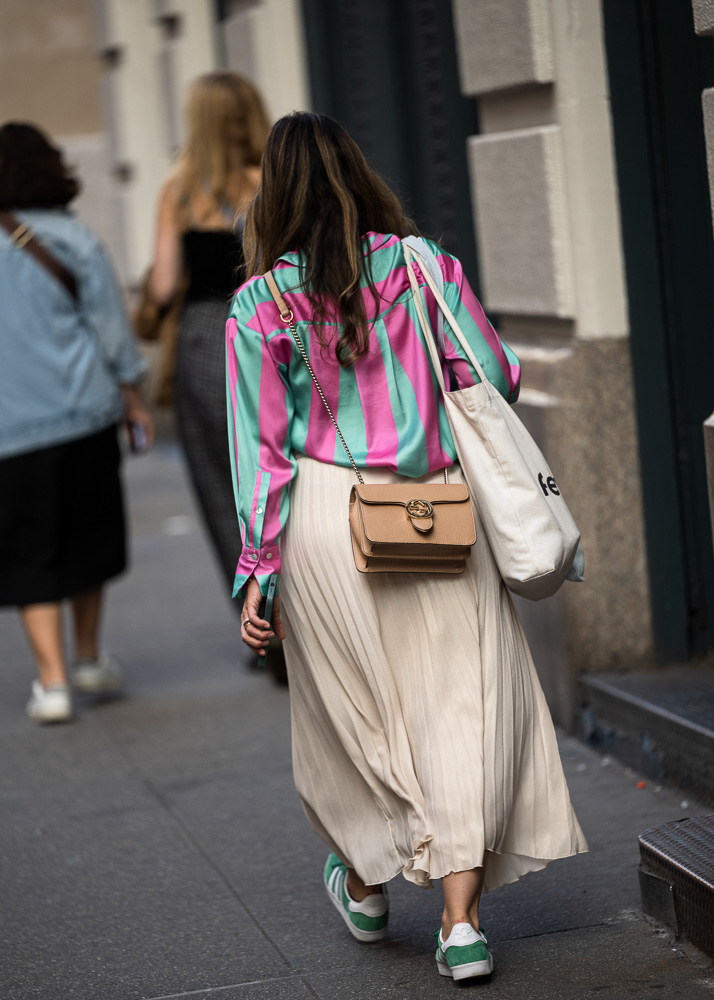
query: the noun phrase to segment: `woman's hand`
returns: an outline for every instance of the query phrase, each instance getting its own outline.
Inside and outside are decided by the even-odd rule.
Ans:
[[[262,597],[259,586],[255,578],[251,577],[248,581],[242,614],[241,636],[244,643],[260,656],[265,656],[265,650],[268,644],[268,639],[274,634],[281,640],[285,639],[286,631],[281,619],[280,608],[280,597],[275,598],[273,608],[273,619],[271,623],[261,618],[258,612]]]
[[[154,444],[154,424],[153,419],[143,400],[139,387],[135,385],[122,385],[120,387],[124,400],[124,419],[132,446],[134,451],[146,451]],[[136,444],[141,441],[141,448]]]

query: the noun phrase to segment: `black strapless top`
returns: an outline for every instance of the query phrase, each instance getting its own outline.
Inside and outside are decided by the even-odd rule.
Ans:
[[[190,301],[215,300],[228,301],[236,289],[244,281],[244,260],[241,235],[228,230],[206,230],[190,229],[182,235],[184,259],[189,275],[189,284],[185,298]]]

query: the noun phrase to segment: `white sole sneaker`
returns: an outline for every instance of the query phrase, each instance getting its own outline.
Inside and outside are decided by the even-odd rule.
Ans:
[[[460,965],[452,970],[448,965],[437,960],[437,968],[440,975],[458,980],[488,975],[492,974],[493,968],[493,958],[488,960]]]
[[[38,679],[32,683],[31,695],[26,705],[26,715],[34,722],[38,724],[58,723],[70,721],[73,716],[71,697],[68,685],[56,685],[46,689],[42,685]]]
[[[108,653],[102,653],[95,662],[79,662],[72,669],[71,679],[74,690],[80,693],[94,694],[105,693],[118,693],[123,687],[123,674],[119,665]]]
[[[345,867],[334,854],[330,854],[324,870],[324,883],[329,896],[353,936],[363,944],[382,940],[387,935],[387,929],[389,906],[388,897],[384,887],[381,893],[367,895],[363,901],[357,902],[349,896],[346,885],[347,872]]]
[[[439,975],[459,980],[489,975],[493,972],[493,958],[487,947],[487,940],[483,931],[476,931],[470,924],[460,923],[455,925],[445,943],[440,930],[437,934],[438,947],[435,958]]]

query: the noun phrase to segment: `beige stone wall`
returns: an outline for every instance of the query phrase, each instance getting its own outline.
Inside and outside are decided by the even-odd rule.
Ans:
[[[39,123],[55,135],[87,134],[103,131],[100,95],[100,70],[93,38],[92,0],[4,0],[0,5],[0,120],[21,119]]]
[[[475,213],[477,218],[483,298],[492,311],[571,318],[574,313],[574,293],[571,263],[572,255],[563,177],[563,157],[561,131],[558,125],[540,125],[471,137],[469,141],[470,166],[474,181]]]
[[[704,35],[714,35],[714,0],[692,0],[692,4],[694,17],[694,24],[697,34]]]
[[[531,84],[550,82],[553,78],[552,50],[548,0],[466,0],[453,4],[462,88],[465,93],[484,93]]]
[[[709,182],[711,195],[712,217],[714,225],[714,88],[710,88],[703,92],[702,99],[705,137],[706,141]],[[705,36],[714,34],[714,0],[692,0],[694,27],[697,34]]]
[[[210,0],[98,0],[98,24],[95,44],[104,64],[103,80],[105,113],[110,137],[111,172],[114,182],[113,195],[120,220],[124,247],[124,276],[129,288],[136,286],[152,258],[156,204],[159,189],[170,168],[173,156],[182,140],[182,111],[185,89],[192,77],[215,68],[217,61],[213,5]]]
[[[628,336],[628,319],[608,88],[599,3],[573,3],[568,0],[501,0],[476,4],[466,0],[453,0],[463,92],[478,99],[481,134],[470,140],[469,149],[476,230],[485,307],[500,317],[500,332],[522,358],[524,387],[518,412],[541,443],[580,526],[586,555],[586,584],[568,584],[549,602],[519,605],[551,708],[561,724],[572,725],[578,675],[588,670],[635,669],[653,660],[653,643],[638,462],[638,448]]]
[[[110,179],[108,173],[108,141],[102,111],[100,62],[96,51],[93,0],[3,0],[0,4],[0,123],[12,119],[32,122],[43,128],[64,151],[81,180],[83,189],[73,206],[78,215],[101,235],[120,268],[123,254],[117,216],[112,207]]]
[[[705,139],[706,141],[708,176],[709,180],[710,196],[713,224],[714,226],[714,88],[707,88],[702,95],[702,99]]]
[[[213,0],[97,0],[98,18],[97,48],[103,57],[106,116],[111,137],[111,162],[125,245],[126,277],[129,286],[136,286],[152,257],[156,198],[184,136],[183,111],[186,89],[194,77],[224,65],[248,76],[261,88],[270,115],[276,116],[308,103],[299,0],[238,0],[229,6],[227,19],[219,26]]]
[[[269,114],[274,120],[293,110],[304,110],[310,107],[301,3],[297,0],[239,0],[224,26],[226,54],[229,68],[245,75],[257,85],[264,97]]]
[[[702,95],[703,114],[712,219],[714,226],[714,88],[707,88]],[[704,433],[709,493],[709,500],[712,523],[712,531],[714,535],[714,413],[704,423]],[[714,35],[714,0],[692,0],[695,31],[700,35]]]

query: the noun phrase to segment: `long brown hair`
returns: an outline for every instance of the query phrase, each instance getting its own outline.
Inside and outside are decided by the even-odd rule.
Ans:
[[[190,84],[186,105],[187,138],[175,170],[177,182],[177,203],[180,214],[188,214],[192,197],[199,191],[209,193],[214,209],[221,210],[227,203],[238,209],[231,197],[230,180],[248,166],[259,166],[265,141],[270,127],[260,94],[248,80],[234,72],[218,71],[199,76]]]
[[[417,232],[412,222],[405,216],[402,206],[387,184],[370,168],[360,150],[343,126],[326,115],[297,111],[278,120],[272,128],[263,153],[260,188],[247,213],[244,242],[248,277],[265,272],[286,251],[302,250],[306,257],[299,284],[311,303],[313,321],[321,343],[326,346],[322,327],[333,318],[331,306],[336,309],[343,330],[335,348],[340,363],[346,367],[366,353],[370,326],[360,283],[364,271],[376,310],[379,297],[372,278],[368,254],[363,257],[362,236],[369,231],[395,234],[401,237]]]

